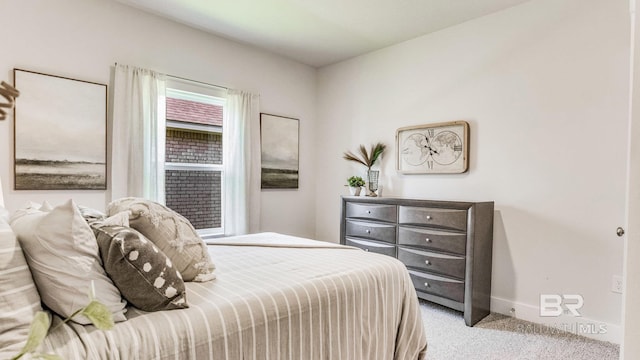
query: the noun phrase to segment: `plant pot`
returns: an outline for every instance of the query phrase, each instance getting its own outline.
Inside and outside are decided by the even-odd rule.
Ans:
[[[361,191],[361,187],[351,187],[351,186],[349,187],[350,195],[355,196],[359,196]]]

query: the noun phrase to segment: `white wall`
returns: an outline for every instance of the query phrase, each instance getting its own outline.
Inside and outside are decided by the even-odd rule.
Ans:
[[[621,275],[623,243],[615,234],[616,227],[624,224],[629,63],[629,27],[628,0],[535,0],[516,7],[321,69],[318,73],[317,157],[316,234],[320,240],[339,241],[340,195],[346,194],[345,179],[352,174],[364,175],[364,169],[341,159],[341,152],[380,140],[390,146],[381,164],[383,195],[448,200],[495,201],[495,223],[492,310],[506,313],[514,306],[517,316],[538,322],[605,324],[608,332],[595,337],[619,342],[621,295],[610,292],[612,275]],[[471,127],[470,170],[463,175],[398,175],[395,170],[395,131],[399,127],[453,120],[467,120]],[[546,319],[538,317],[539,294],[579,294],[584,297],[583,318]]]
[[[624,268],[624,288],[623,311],[624,317],[622,321],[623,338],[621,350],[621,359],[635,359],[640,358],[640,320],[640,309],[637,305],[640,300],[640,284],[637,279],[640,274],[640,264],[637,260],[640,255],[640,189],[637,185],[640,181],[640,142],[636,139],[640,139],[640,21],[638,14],[640,0],[629,0],[630,6],[634,13],[632,17],[631,29],[632,39],[632,82],[631,86],[632,102],[629,117],[629,149],[627,191],[627,221],[625,241]]]
[[[115,62],[144,67],[168,74],[253,92],[261,94],[261,111],[300,118],[300,189],[295,191],[274,191],[262,193],[262,230],[282,232],[311,237],[314,233],[314,199],[315,180],[314,173],[313,124],[315,120],[315,69],[253,48],[210,35],[128,7],[114,1],[100,0],[69,0],[61,1],[39,0],[0,0],[4,33],[0,47],[0,79],[13,84],[12,68],[19,68],[107,84],[110,82],[110,71]],[[13,191],[13,115],[5,121],[0,121],[0,170],[7,207],[13,211],[29,200],[59,203],[71,197],[80,203],[101,209],[110,200],[104,191]]]

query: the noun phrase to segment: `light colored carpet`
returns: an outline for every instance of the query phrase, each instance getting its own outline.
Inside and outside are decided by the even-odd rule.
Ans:
[[[458,359],[471,360],[508,360],[569,359],[574,360],[589,359],[606,360],[619,358],[619,346],[612,343],[599,341],[535,324],[499,314],[491,314],[472,327],[466,327],[461,313],[435,304],[420,300],[423,322],[426,329],[428,345],[427,360],[454,360]]]

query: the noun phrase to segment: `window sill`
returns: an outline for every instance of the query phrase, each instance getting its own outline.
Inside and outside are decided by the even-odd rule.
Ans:
[[[224,237],[224,232],[222,228],[214,228],[210,229],[203,229],[197,230],[198,235],[202,238],[205,242],[206,243],[208,239],[214,239]]]

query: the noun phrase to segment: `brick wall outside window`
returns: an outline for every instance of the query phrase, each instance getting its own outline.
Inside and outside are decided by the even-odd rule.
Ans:
[[[213,164],[222,164],[222,133],[208,133],[192,131],[180,129],[167,129],[166,138],[166,162],[190,163]]]
[[[189,220],[196,229],[217,228],[222,226],[221,221],[222,206],[221,201],[221,172],[181,170],[169,170],[165,172],[166,203],[168,207],[176,211]]]
[[[221,172],[180,170],[167,170],[165,174],[165,198],[167,206],[187,218],[196,229],[216,228],[221,227]],[[222,136],[218,133],[208,133],[179,129],[167,129],[166,136],[166,162],[222,164]]]

